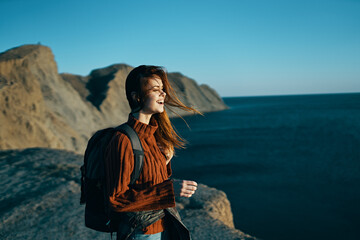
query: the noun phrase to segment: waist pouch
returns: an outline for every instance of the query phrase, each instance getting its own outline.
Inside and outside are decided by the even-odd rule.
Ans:
[[[164,210],[152,210],[148,211],[128,212],[126,212],[122,213],[120,218],[116,219],[114,223],[118,226],[117,231],[117,239],[120,240],[124,240],[128,239],[135,230],[145,228],[149,226],[165,216],[165,214]]]

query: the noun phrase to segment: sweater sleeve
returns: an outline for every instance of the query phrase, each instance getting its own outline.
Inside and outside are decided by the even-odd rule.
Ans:
[[[105,165],[107,176],[107,188],[109,195],[109,199],[110,205],[115,212],[127,212],[151,210],[165,209],[166,208],[175,206],[175,199],[172,180],[166,180],[159,184],[148,187],[144,189],[136,189],[131,186],[129,186],[132,172],[134,168],[134,158],[130,140],[125,134],[117,133],[110,142],[105,153]]]

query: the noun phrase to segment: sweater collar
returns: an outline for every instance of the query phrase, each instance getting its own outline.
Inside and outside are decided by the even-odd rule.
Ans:
[[[137,119],[130,113],[129,115],[128,122],[127,122],[129,125],[131,127],[136,131],[140,138],[141,137],[148,137],[154,135],[154,134],[158,127],[157,121],[152,117],[151,117],[149,125],[141,122]]]

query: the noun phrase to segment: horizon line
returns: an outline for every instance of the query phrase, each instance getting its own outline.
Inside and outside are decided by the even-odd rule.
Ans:
[[[360,94],[360,92],[358,91],[356,92],[339,92],[321,93],[303,93],[285,94],[276,94],[258,95],[247,95],[229,96],[219,96],[222,98],[228,98],[245,97],[271,97],[292,96],[296,96],[313,95],[325,95],[350,94]]]

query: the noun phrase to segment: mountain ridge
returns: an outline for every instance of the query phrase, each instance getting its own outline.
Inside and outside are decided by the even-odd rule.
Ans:
[[[23,45],[8,50],[0,54],[0,149],[21,149],[33,147],[46,147],[69,150],[82,153],[90,136],[98,129],[117,125],[127,120],[130,110],[125,94],[125,81],[126,77],[133,67],[123,63],[92,70],[89,75],[84,76],[67,73],[58,74],[58,69],[54,54],[49,47],[41,45]],[[206,112],[222,110],[228,108],[219,96],[216,91],[205,85],[198,85],[195,80],[186,77],[180,73],[168,73],[169,80],[178,96],[186,105],[195,107],[199,111]],[[190,114],[182,110],[177,112],[182,115]],[[177,116],[171,112],[167,111],[170,117]]]

